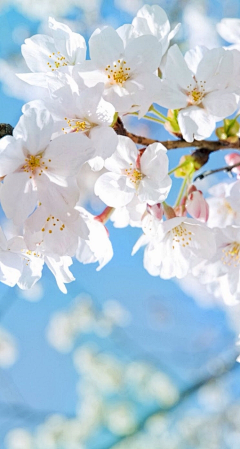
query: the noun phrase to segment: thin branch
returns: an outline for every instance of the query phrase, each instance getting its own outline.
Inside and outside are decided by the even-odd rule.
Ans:
[[[198,179],[202,180],[203,179],[208,176],[222,171],[226,172],[230,172],[236,167],[240,166],[240,162],[239,162],[235,164],[234,165],[222,167],[217,169],[211,170],[206,171],[200,174],[194,178],[194,182],[195,181]]]
[[[210,154],[210,152],[218,151],[222,149],[228,150],[229,149],[235,149],[240,150],[240,138],[236,143],[232,143],[227,141],[219,141],[221,140],[216,141],[202,140],[201,141],[195,140],[192,142],[187,142],[183,139],[162,141],[141,136],[136,135],[127,131],[123,124],[122,120],[119,117],[114,127],[115,132],[119,135],[127,136],[137,144],[147,146],[154,143],[160,143],[166,147],[169,150],[181,148],[195,148],[208,150]]]
[[[13,129],[14,129],[10,124],[0,123],[0,138],[1,138],[7,135],[12,135],[13,133]]]
[[[195,140],[192,142],[187,142],[184,140],[173,140],[161,141],[140,136],[134,134],[127,131],[125,135],[133,140],[136,144],[140,144],[145,146],[149,145],[153,143],[160,143],[165,146],[169,150],[181,148],[196,148],[203,149],[201,148],[207,149],[211,152],[218,151],[222,149],[228,150],[229,149],[236,149],[240,150],[240,141],[235,143],[231,143],[227,141],[213,141],[203,140],[199,141]]]

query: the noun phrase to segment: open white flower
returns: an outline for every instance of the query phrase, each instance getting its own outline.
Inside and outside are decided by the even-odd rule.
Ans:
[[[208,226],[212,228],[216,227],[223,228],[230,225],[240,225],[239,197],[240,187],[240,181],[232,183],[220,183],[215,185],[208,190],[211,195],[212,196],[207,198],[207,202],[209,206],[209,211]]]
[[[191,272],[192,268],[198,264],[203,260],[211,258],[215,251],[214,232],[196,220],[184,217],[175,217],[162,223],[158,222],[153,235],[151,229],[147,232],[146,226],[144,232],[148,234],[141,237],[133,248],[133,255],[142,246],[147,244],[144,254],[144,266],[150,274],[161,277],[165,279],[169,279],[173,277],[182,278]]]
[[[158,69],[160,50],[160,46],[156,37],[152,36],[142,36],[133,38],[127,27],[126,34],[121,28],[119,32],[108,26],[103,28],[102,30],[98,29],[93,33],[89,41],[90,55],[91,61],[87,61],[73,69],[73,77],[77,73],[84,78],[86,85],[90,87],[95,85],[100,82],[103,82],[105,86],[104,93],[104,98],[114,106],[117,112],[122,113],[130,112],[134,105],[134,110],[140,110],[140,114],[144,115],[152,103],[155,95],[161,84],[159,79],[154,73]]]
[[[181,24],[177,24],[174,29],[170,32],[170,24],[167,15],[163,9],[158,5],[154,5],[152,6],[148,5],[144,5],[138,12],[132,23],[134,27],[135,31],[137,35],[151,35],[155,36],[158,40],[161,46],[161,54],[159,57],[160,63],[161,65],[161,58],[166,52],[170,44],[170,40],[174,38],[179,29],[180,25]]]
[[[91,141],[92,146],[95,150],[95,156],[90,162],[91,167],[96,170],[102,169],[106,158],[110,157],[115,150],[117,145],[117,136],[115,132],[111,127],[114,119],[115,110],[114,106],[102,98],[104,86],[102,82],[93,87],[89,88],[79,88],[79,83],[77,84],[73,79],[66,75],[61,77],[61,82],[62,86],[52,92],[51,99],[45,104],[51,113],[55,123],[54,126],[55,132],[59,135],[66,134],[70,132],[75,132],[85,134]]]
[[[53,121],[48,111],[33,108],[29,108],[20,119],[14,130],[13,136],[4,137],[0,142],[1,161],[0,176],[5,177],[1,191],[1,201],[4,212],[8,218],[12,218],[15,224],[21,224],[33,211],[37,204],[37,201],[44,202],[56,193],[56,185],[67,186],[68,184],[67,178],[76,176],[80,167],[91,157],[94,151],[91,147],[91,142],[86,136],[73,133],[58,137],[50,142],[52,133]],[[59,197],[59,201],[58,208],[66,207],[66,203],[62,199],[62,205]]]
[[[88,238],[89,231],[84,219],[75,208],[71,211],[73,213],[63,214],[60,209],[58,215],[49,213],[49,211],[42,203],[25,222],[25,241],[27,242],[29,249],[35,248],[37,244],[41,243],[41,251],[51,252],[60,256],[74,256],[76,252],[78,244],[78,238],[84,239]]]
[[[49,20],[49,27],[51,36],[43,35],[39,34],[25,40],[25,44],[22,45],[22,54],[30,70],[36,73],[28,74],[21,74],[19,77],[30,84],[47,87],[47,79],[45,75],[48,72],[52,72],[67,66],[71,66],[83,62],[86,57],[86,46],[85,39],[79,34],[71,31],[71,29],[66,25],[57,21],[50,17]]]
[[[171,179],[168,175],[168,162],[167,151],[165,147],[159,143],[152,144],[147,147],[141,156],[135,144],[127,137],[119,136],[119,141],[117,149],[111,157],[105,161],[105,166],[109,171],[98,178],[95,185],[95,192],[105,204],[114,207],[121,207],[131,202],[136,194],[140,202],[144,202],[152,205],[164,201],[168,194],[171,187]]]
[[[229,86],[231,82],[232,73],[234,69],[234,64],[233,55],[229,51],[219,48],[209,50],[204,47],[198,47],[186,53],[185,60],[177,45],[173,45],[168,51],[162,86],[157,102],[162,106],[171,109],[180,109],[178,116],[178,122],[184,139],[189,143],[195,139],[202,140],[211,135],[215,128],[215,123],[232,114],[237,109],[237,98],[233,91]]]

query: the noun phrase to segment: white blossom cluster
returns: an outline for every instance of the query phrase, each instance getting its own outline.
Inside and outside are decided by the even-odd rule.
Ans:
[[[91,297],[85,294],[76,297],[70,309],[71,310],[58,312],[52,317],[47,330],[47,335],[49,343],[57,350],[63,353],[67,353],[73,349],[75,341],[83,334],[95,333],[96,335],[104,338],[110,335],[115,326],[124,327],[130,322],[130,315],[128,311],[124,309],[118,301],[112,299],[105,302],[102,310],[96,310],[96,308]]]
[[[179,391],[172,379],[157,367],[138,356],[133,361],[126,357],[120,357],[112,354],[110,350],[104,350],[101,339],[114,332],[114,328],[124,326],[129,318],[129,312],[122,307],[117,301],[106,301],[98,310],[89,296],[84,294],[75,298],[68,309],[60,314],[56,312],[50,321],[47,336],[53,346],[60,352],[70,352],[77,377],[76,391],[77,395],[76,413],[71,416],[49,413],[45,420],[33,430],[22,428],[14,428],[7,435],[5,441],[6,449],[71,449],[86,449],[94,436],[98,436],[104,427],[112,437],[123,437],[129,435],[137,429],[139,414],[139,410],[147,405],[151,407],[169,407],[177,402],[179,398]],[[74,349],[73,340],[87,332],[92,335],[95,342],[82,343]],[[104,335],[96,330],[104,329],[108,326],[109,333]],[[71,342],[67,347],[66,342],[70,335]],[[66,322],[68,322],[68,328],[71,332],[66,332]],[[57,324],[59,331],[57,336],[55,331]]]
[[[162,124],[173,134],[187,143],[204,140],[212,135],[218,121],[224,120],[224,127],[216,129],[228,143],[238,139],[239,127],[236,119],[225,119],[238,111],[240,76],[240,21],[224,20],[218,31],[234,43],[233,47],[208,49],[204,46],[191,49],[183,56],[178,46],[171,43],[179,28],[178,24],[172,31],[166,13],[157,5],[145,5],[138,11],[131,24],[126,24],[117,29],[107,26],[95,30],[88,41],[90,59],[86,59],[87,47],[84,37],[73,31],[66,25],[49,17],[49,35],[38,34],[26,40],[22,47],[22,54],[30,72],[17,75],[33,88],[43,88],[42,99],[37,98],[23,106],[22,115],[11,136],[6,136],[0,140],[1,163],[0,174],[2,181],[0,193],[1,206],[7,218],[11,220],[18,232],[9,239],[0,230],[0,281],[11,286],[17,285],[23,289],[30,289],[41,277],[44,264],[51,270],[61,291],[67,293],[65,284],[75,280],[69,269],[73,257],[84,264],[98,262],[100,269],[111,260],[113,252],[105,222],[111,217],[116,227],[135,226],[142,228],[143,234],[134,247],[133,254],[145,244],[144,265],[150,274],[167,279],[174,277],[181,279],[190,273],[197,276],[217,294],[221,291],[226,302],[240,300],[240,264],[239,180],[230,185],[215,186],[212,191],[213,197],[206,201],[202,193],[193,183],[194,172],[201,167],[194,155],[183,157],[178,167],[169,171],[167,148],[157,141],[143,147],[135,143],[131,134],[118,131],[124,115],[137,115],[140,120],[146,117]],[[95,193],[107,207],[96,217],[80,205],[82,168],[87,165],[93,173],[98,173],[94,188]],[[184,179],[175,206],[170,206],[166,201],[172,185],[171,173]],[[228,155],[227,163],[233,164],[240,156],[236,153]],[[168,109],[167,118],[153,104]]]

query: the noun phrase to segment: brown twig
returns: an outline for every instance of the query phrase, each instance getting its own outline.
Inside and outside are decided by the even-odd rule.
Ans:
[[[209,153],[223,149],[227,150],[230,149],[236,149],[240,150],[240,139],[236,143],[232,143],[227,141],[216,141],[200,140],[202,141],[195,140],[192,142],[187,142],[183,139],[162,141],[141,136],[136,135],[127,131],[124,126],[122,121],[119,117],[114,127],[117,134],[129,137],[132,140],[137,144],[145,146],[155,143],[160,143],[166,147],[169,150],[181,148],[196,148],[201,149],[208,150]]]
[[[1,138],[7,135],[12,135],[13,133],[13,129],[14,129],[10,124],[0,123],[0,138]]]
[[[165,146],[169,150],[181,148],[191,148],[208,149],[209,153],[223,149],[227,150],[230,149],[236,149],[240,150],[240,141],[235,143],[231,143],[227,141],[213,141],[203,140],[199,141],[195,140],[192,142],[187,142],[183,140],[178,140],[170,141],[172,140],[162,141],[151,139],[146,137],[138,136],[132,133],[126,131],[125,135],[138,144],[144,145],[148,145],[158,142]]]

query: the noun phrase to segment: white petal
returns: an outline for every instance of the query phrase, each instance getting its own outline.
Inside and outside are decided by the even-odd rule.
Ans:
[[[107,65],[111,64],[119,59],[120,55],[123,55],[124,49],[122,40],[117,33],[112,27],[108,26],[103,28],[102,30],[98,29],[93,33],[89,40],[90,58],[98,67],[103,68],[107,67]]]
[[[102,201],[109,206],[115,207],[119,207],[123,206],[127,204],[131,201],[133,197],[135,192],[134,185],[129,186],[127,182],[128,178],[125,176],[114,173],[109,172],[102,175],[96,180],[94,191],[97,196],[99,196]]]
[[[53,129],[53,120],[48,110],[46,109],[41,109],[37,108],[28,108],[25,112],[21,117],[14,130],[14,136],[18,139],[22,139],[23,145],[29,154],[35,155],[45,150],[50,141],[51,136]]]
[[[147,202],[148,204],[152,205],[165,201],[169,193],[172,183],[171,178],[168,176],[164,176],[166,177],[161,180],[161,182],[156,182],[156,180],[146,177],[142,180],[139,186],[138,193],[138,197],[139,201],[143,202]]]
[[[210,114],[218,118],[218,120],[222,119],[234,113],[237,108],[237,97],[233,94],[227,92],[223,90],[224,91],[219,91],[211,92],[204,97],[202,103],[204,107],[208,112]]]
[[[114,119],[115,109],[112,104],[106,101],[102,98],[104,87],[104,83],[98,83],[96,86],[87,88],[80,93],[76,101],[76,104],[78,108],[79,117],[88,118],[91,123],[95,124],[99,124],[111,125]]]
[[[187,90],[190,83],[192,83],[193,79],[191,70],[189,69],[185,60],[178,46],[174,44],[168,51],[167,55],[167,59],[164,73],[168,83],[172,85],[173,89],[177,90],[183,88],[181,89]]]
[[[3,185],[1,191],[1,199],[2,207],[7,217],[12,219],[16,225],[21,225],[24,221],[33,211],[36,206],[37,200],[37,192],[33,184],[32,179],[29,179],[29,173],[22,172],[10,174],[5,177]]]
[[[71,31],[71,29],[66,25],[62,23],[58,22],[52,18],[49,18],[49,27],[51,30],[52,36],[56,45],[56,49],[60,52],[61,56],[65,56],[70,63],[73,64],[79,63],[85,60],[86,56],[86,46],[85,39],[79,34]]]
[[[129,24],[124,24],[126,25],[123,25],[116,30],[118,34],[122,40],[125,48],[129,41],[134,38],[137,37],[136,31],[135,31],[133,26]]]
[[[196,74],[198,66],[204,55],[208,50],[206,47],[202,46],[196,46],[196,47],[186,52],[184,58],[190,70],[195,74]]]
[[[33,72],[46,72],[51,70],[48,65],[51,61],[50,55],[55,52],[54,40],[50,37],[46,35],[41,35],[39,34],[25,40],[25,44],[23,44],[21,48],[23,56],[29,68]]]
[[[118,139],[117,135],[113,129],[109,127],[101,126],[103,127],[98,127],[96,126],[90,130],[89,137],[91,139],[93,146],[96,150],[96,156],[101,156],[104,160],[108,158],[113,154],[116,149],[118,143]]]
[[[125,85],[127,90],[132,93],[132,104],[138,106],[139,106],[139,118],[141,118],[147,113],[149,108],[156,100],[160,96],[161,88],[161,81],[158,77],[153,74],[149,73],[141,73],[136,75],[131,79],[126,81]]]
[[[72,261],[70,257],[66,256],[67,257],[58,257],[46,256],[45,258],[45,262],[48,267],[55,277],[58,286],[61,291],[66,294],[67,290],[65,286],[65,283],[69,283],[75,280],[75,279],[72,274],[69,270],[68,268],[71,264],[72,266]]]
[[[240,19],[230,18],[226,18],[221,20],[221,22],[217,24],[217,30],[221,37],[224,39],[228,42],[237,44],[240,43]]]
[[[16,140],[13,136],[6,136],[0,140],[0,156],[1,160],[0,169],[0,177],[2,177],[9,173],[13,172],[20,167],[22,167],[24,163],[25,157],[22,150],[22,144],[20,140]]]
[[[161,84],[161,89],[155,101],[157,103],[161,106],[170,109],[180,109],[186,107],[188,103],[188,97],[185,93],[180,90],[176,84],[172,84],[167,81],[169,80],[163,80]]]
[[[92,146],[91,140],[84,135],[76,132],[58,137],[53,140],[47,148],[45,152],[44,157],[49,167],[49,174],[52,173],[57,175],[66,177],[76,175],[80,167],[81,166],[94,155],[94,150]],[[49,158],[52,161],[48,163]]]
[[[204,55],[198,66],[196,77],[197,81],[205,81],[205,85],[204,87],[207,93],[212,90],[224,89],[228,83],[231,77],[231,73],[233,69],[233,57],[230,51],[225,50],[222,48],[216,48],[208,51]]]
[[[203,109],[196,106],[191,106],[180,111],[178,115],[178,121],[183,137],[187,142],[191,142],[195,139],[198,140],[202,140],[211,135],[215,128],[215,122],[214,118],[210,115]]]
[[[105,167],[109,170],[118,173],[122,173],[122,170],[131,168],[129,166],[135,167],[138,155],[139,155],[138,150],[134,142],[130,138],[123,136],[118,136],[118,143],[117,148],[113,155],[108,159],[107,159],[105,163]]]
[[[17,283],[19,278],[21,274],[22,266],[22,262],[21,257],[9,251],[0,251],[0,282],[12,287]]]
[[[153,36],[141,36],[131,40],[126,47],[125,52],[125,58],[128,66],[131,69],[130,73],[136,72],[137,73],[152,73],[158,68],[159,62],[161,58],[161,47],[159,44],[157,39]],[[151,51],[148,50],[151,48]]]
[[[168,174],[168,170],[169,160],[167,154],[167,149],[163,145],[158,143],[155,143],[148,146],[142,155],[140,160],[141,172],[146,175],[156,180],[157,181],[161,181]]]
[[[42,271],[44,263],[43,259],[39,257],[34,256],[27,262],[28,261],[23,262],[23,268],[22,273],[18,281],[17,285],[23,290],[32,288],[35,284],[41,277],[42,275]]]

